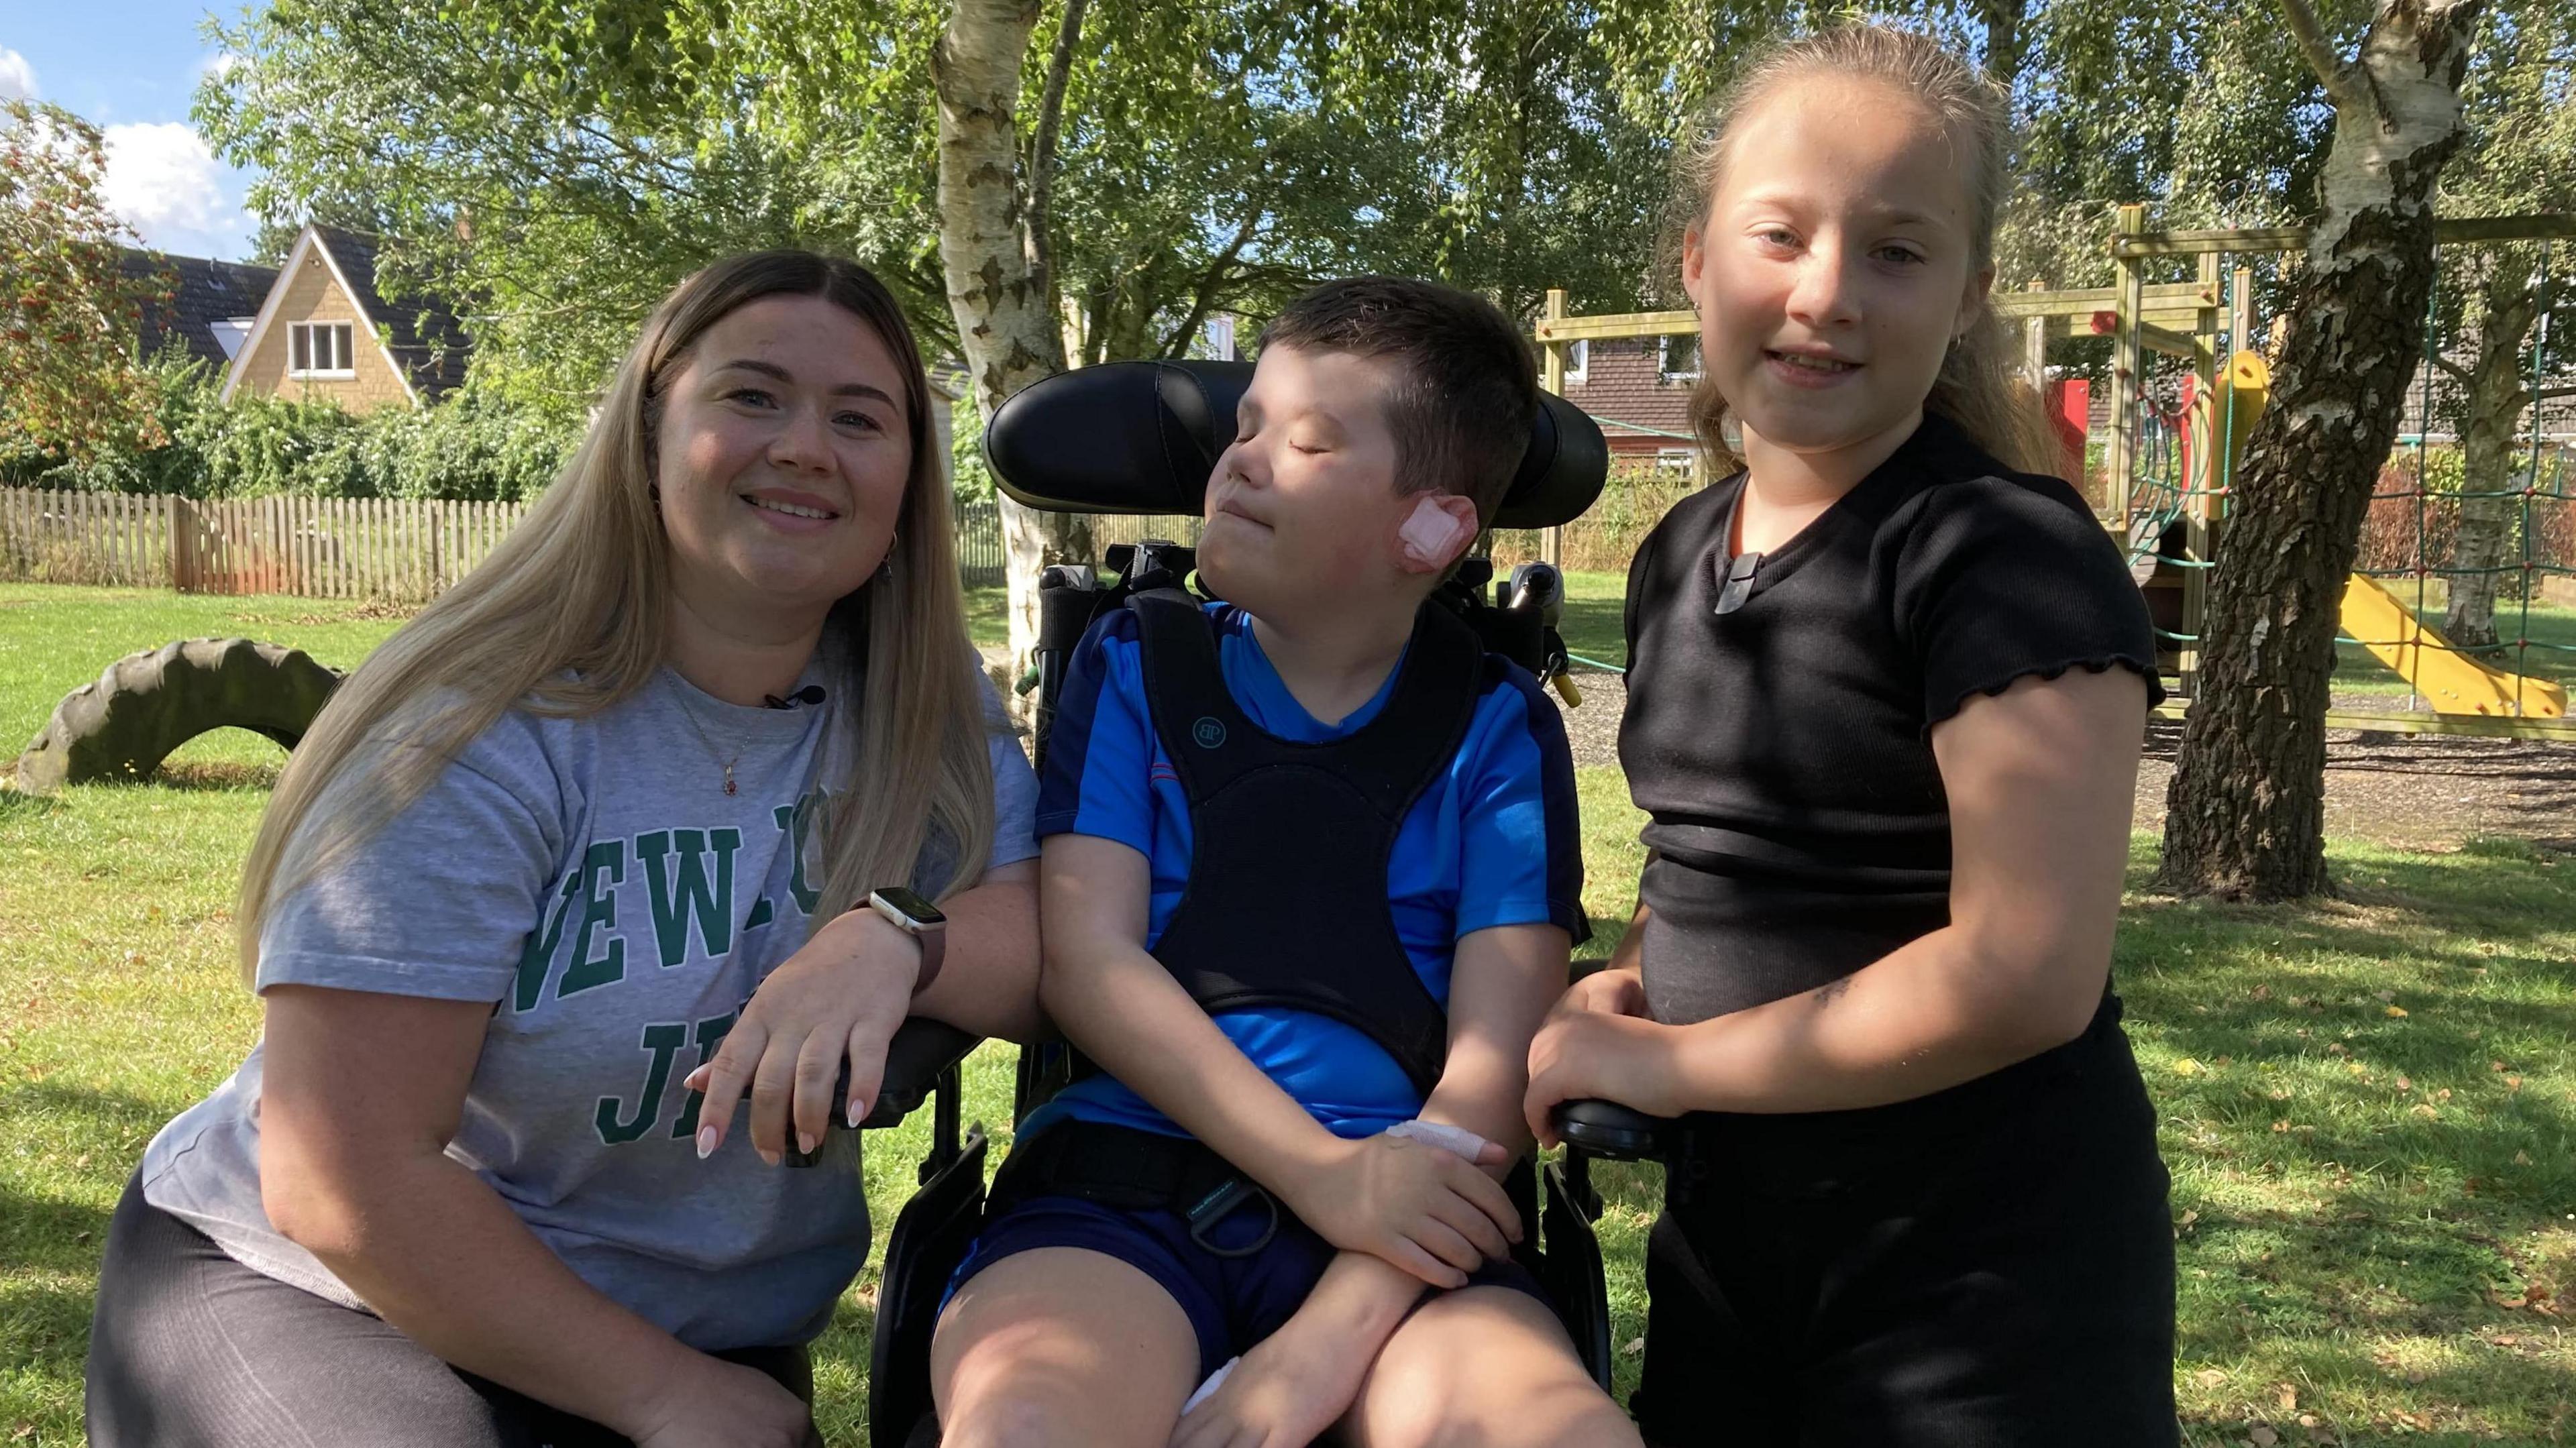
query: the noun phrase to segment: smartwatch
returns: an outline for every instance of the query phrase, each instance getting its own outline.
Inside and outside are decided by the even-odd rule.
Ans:
[[[947,918],[929,899],[905,887],[885,887],[870,892],[866,905],[893,926],[916,939],[920,947],[920,967],[913,993],[916,997],[930,988],[943,965]]]

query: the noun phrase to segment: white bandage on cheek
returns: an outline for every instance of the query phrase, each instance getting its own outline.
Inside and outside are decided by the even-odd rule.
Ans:
[[[1435,495],[1423,495],[1398,532],[1408,560],[1418,564],[1438,565],[1447,563],[1458,545],[1474,533],[1474,525],[1443,508]]]
[[[1491,1143],[1477,1134],[1460,1127],[1413,1118],[1389,1128],[1384,1134],[1447,1150],[1471,1162],[1476,1162]]]

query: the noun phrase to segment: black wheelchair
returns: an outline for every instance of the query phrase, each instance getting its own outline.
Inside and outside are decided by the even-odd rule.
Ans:
[[[1001,490],[1030,508],[1091,514],[1196,515],[1214,462],[1232,435],[1236,404],[1251,379],[1248,362],[1130,362],[1090,367],[1043,380],[1006,401],[987,427],[986,452]],[[883,1091],[867,1126],[891,1126],[928,1100],[934,1113],[931,1146],[919,1169],[917,1189],[887,1236],[868,1389],[873,1448],[937,1444],[928,1357],[942,1290],[982,1222],[990,1141],[981,1125],[963,1123],[961,1062],[980,1042],[952,1026],[915,1019],[891,1043]],[[1612,1370],[1604,1265],[1592,1227],[1602,1206],[1589,1178],[1588,1156],[1639,1157],[1654,1154],[1654,1122],[1608,1103],[1573,1103],[1559,1117],[1570,1146],[1560,1163],[1524,1161],[1507,1184],[1524,1221],[1535,1226],[1531,1262],[1590,1372],[1607,1390]],[[1093,620],[1142,589],[1187,587],[1194,582],[1192,549],[1169,541],[1108,548],[1101,567],[1054,565],[1041,577],[1033,748],[1041,768],[1068,658]],[[1437,595],[1495,651],[1548,680],[1566,670],[1565,646],[1557,631],[1563,580],[1545,564],[1524,564],[1498,583],[1489,561],[1471,557]],[[1499,528],[1539,528],[1571,521],[1595,501],[1607,477],[1607,447],[1592,420],[1559,398],[1546,397],[1522,465],[1495,518]],[[1022,1049],[1015,1090],[1015,1122],[1049,1098],[1068,1078],[1072,1053],[1059,1043]]]

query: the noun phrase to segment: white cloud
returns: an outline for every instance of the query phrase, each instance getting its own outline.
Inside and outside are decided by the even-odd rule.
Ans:
[[[6,47],[0,47],[0,101],[13,100],[34,100],[39,96],[34,70],[24,56]]]
[[[218,51],[204,58],[199,67],[200,75],[220,80],[226,77],[242,63],[242,56],[229,51]]]
[[[236,197],[227,195],[227,175],[202,139],[184,122],[113,125],[104,131],[108,159],[101,193],[110,208],[136,229],[147,245],[176,254],[226,257],[237,255],[249,236],[249,220]]]

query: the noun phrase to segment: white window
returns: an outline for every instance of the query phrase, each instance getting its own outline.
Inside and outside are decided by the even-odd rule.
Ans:
[[[1697,382],[1701,374],[1701,362],[1698,336],[1689,334],[1666,335],[1661,339],[1660,366],[1661,379],[1667,383]]]
[[[1564,367],[1562,383],[1566,387],[1583,386],[1588,382],[1588,340],[1577,340],[1563,345]]]
[[[253,316],[212,321],[208,324],[209,330],[221,348],[227,362],[236,357],[256,321]]]
[[[353,323],[314,322],[290,324],[290,378],[354,378]]]
[[[1663,447],[1658,450],[1656,457],[1656,469],[1659,474],[1687,476],[1692,472],[1696,450],[1688,447]]]

